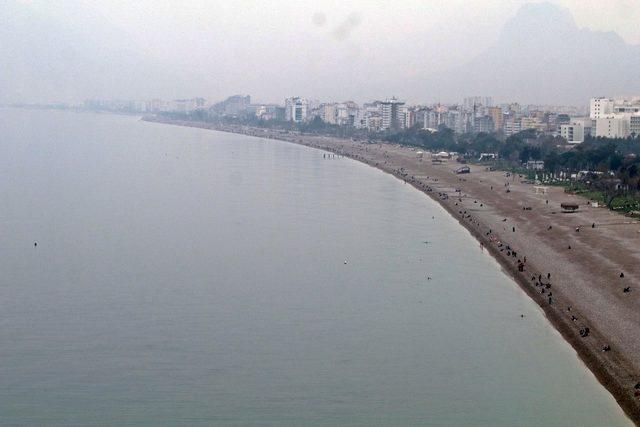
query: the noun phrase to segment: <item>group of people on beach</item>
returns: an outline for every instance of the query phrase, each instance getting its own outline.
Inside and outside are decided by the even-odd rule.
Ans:
[[[474,230],[484,227],[482,222],[472,214],[470,210],[465,208],[464,200],[469,197],[462,192],[461,188],[454,188],[455,196],[450,198],[451,191],[437,188],[434,184],[438,182],[438,178],[429,176],[417,178],[409,173],[404,167],[390,168],[391,156],[385,150],[382,154],[384,165],[374,157],[350,153],[345,155],[386,170],[407,183],[426,193],[433,193],[432,197],[436,197],[442,202],[449,202],[451,207],[455,206],[461,220],[473,226]],[[566,313],[572,323],[579,324],[574,331],[583,339],[594,339],[589,326],[580,323],[575,311],[571,305],[562,310],[560,302],[556,300],[554,295],[550,272],[531,274],[530,284],[543,299],[539,303],[557,307],[556,309]],[[514,264],[513,274],[523,276],[528,270],[527,257],[521,254],[509,244],[501,240],[493,228],[487,228],[484,233],[478,232],[477,234],[481,239],[480,247],[483,251],[486,243],[495,248],[496,255],[502,256],[505,261],[510,261]],[[613,350],[610,344],[604,342],[600,348],[602,352],[607,353]],[[640,399],[640,381],[634,387],[634,395]],[[511,192],[511,183],[505,180],[504,188],[507,193]],[[481,208],[485,207],[485,203],[476,199],[472,203]],[[627,293],[631,292],[631,286],[624,286],[622,292]],[[512,224],[510,228],[511,233],[516,233],[516,227]],[[554,226],[548,225],[547,230],[551,231]],[[580,227],[576,227],[576,233],[580,232]],[[624,273],[620,273],[620,279],[624,278]],[[532,210],[529,206],[522,210]],[[595,223],[591,223],[591,228],[595,228]],[[503,222],[507,223],[508,219],[504,217]],[[507,232],[506,223],[503,229]],[[548,198],[544,203],[549,204]],[[330,153],[323,156],[331,156]],[[491,185],[491,191],[495,187]]]
[[[518,252],[509,244],[502,241],[492,228],[488,228],[484,234],[486,240],[490,243],[495,246],[499,253],[506,257],[514,261],[518,273],[524,273],[527,269],[527,256],[518,257]],[[552,305],[556,304],[552,290],[551,273],[547,272],[544,276],[542,273],[531,275],[531,282],[534,288],[538,289],[539,294],[544,295],[545,301],[548,305]],[[457,188],[455,192],[459,195],[453,205],[458,207],[458,213],[464,221],[472,224],[477,227],[482,226],[481,222],[465,209],[461,190]],[[580,337],[585,338],[589,337],[591,333],[590,327],[582,324],[577,331]],[[579,320],[572,311],[572,307],[568,305],[566,310],[571,317],[571,321],[575,323]],[[610,344],[603,344],[601,348],[602,352],[608,352],[612,350]],[[439,199],[446,200],[444,196],[447,192],[438,192]],[[483,208],[484,204],[474,199],[473,203]],[[631,287],[626,287],[623,292],[629,292]],[[480,243],[481,250],[484,250],[484,243]],[[516,228],[512,226],[510,231],[515,232]],[[640,396],[640,385],[636,390]],[[505,183],[505,187],[509,188],[509,183]],[[624,278],[624,273],[620,273],[620,277]],[[507,222],[507,217],[501,221]],[[549,230],[553,229],[551,225],[547,229]],[[591,227],[595,229],[595,222]]]

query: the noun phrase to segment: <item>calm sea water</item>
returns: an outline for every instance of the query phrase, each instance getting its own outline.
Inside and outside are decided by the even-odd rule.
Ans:
[[[174,425],[181,424],[248,425],[611,426],[629,424],[623,413],[540,312],[467,233],[435,203],[391,176],[348,159],[323,159],[322,152],[282,142],[144,122],[132,117],[3,109],[0,118],[0,425]]]

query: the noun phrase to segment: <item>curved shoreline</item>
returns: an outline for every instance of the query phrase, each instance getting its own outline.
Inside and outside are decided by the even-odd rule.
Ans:
[[[179,121],[143,118],[148,121],[228,132],[294,143],[343,155],[388,173],[412,185],[438,203],[461,224],[483,245],[502,267],[543,310],[550,323],[557,329],[599,381],[613,396],[627,415],[636,425],[640,425],[640,401],[634,394],[634,386],[640,379],[640,374],[636,360],[622,348],[618,351],[602,352],[602,344],[611,342],[610,324],[599,325],[596,318],[590,313],[591,306],[580,300],[573,291],[569,279],[556,290],[555,276],[569,276],[576,271],[563,272],[542,269],[547,255],[559,262],[568,256],[559,249],[568,240],[573,244],[574,235],[569,234],[547,239],[554,240],[548,246],[556,245],[555,252],[549,253],[549,248],[545,246],[542,256],[531,255],[525,271],[519,271],[515,256],[509,253],[517,247],[519,253],[526,244],[512,243],[513,249],[506,243],[509,229],[500,233],[494,220],[504,215],[504,211],[475,214],[482,193],[473,195],[467,188],[458,193],[446,191],[459,185],[466,186],[467,181],[455,175],[438,170],[439,166],[416,164],[415,155],[412,163],[410,148],[383,143],[365,146],[360,143],[344,139],[281,132],[267,129],[235,126],[217,126],[212,123]],[[532,286],[531,276],[545,275],[549,271],[553,273],[553,301],[543,286]],[[537,237],[531,234],[527,236],[527,227],[541,226],[539,218],[532,222],[519,218],[512,223],[519,226],[524,223],[525,232],[520,241],[528,242]],[[637,271],[631,267],[636,260],[633,256],[625,261],[625,275],[631,278],[631,284]],[[553,226],[563,230],[570,221],[560,216],[548,216],[543,219],[554,218]],[[588,339],[580,335],[580,325],[588,324],[590,332]],[[590,266],[579,265],[588,261],[579,258],[572,262],[585,269]],[[478,167],[472,167],[472,177],[482,172]],[[419,172],[429,172],[429,176],[424,177],[416,176]],[[519,201],[509,198],[506,202],[517,205]],[[597,286],[595,278],[592,284],[584,284],[587,288]],[[615,337],[623,342],[629,336]],[[578,316],[580,324],[573,320],[574,314]],[[634,310],[635,299],[628,307]],[[497,171],[491,179],[496,182]],[[573,225],[569,225],[569,232],[573,231]],[[583,205],[586,200],[577,198]],[[562,307],[574,308],[571,312]],[[449,198],[449,193],[458,195]],[[638,324],[640,319],[631,319]],[[408,156],[400,157],[406,151]],[[479,198],[470,204],[472,198]],[[367,152],[375,147],[376,151]]]

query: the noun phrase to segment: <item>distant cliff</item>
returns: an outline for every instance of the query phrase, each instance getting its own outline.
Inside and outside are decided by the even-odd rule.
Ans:
[[[627,44],[617,33],[594,31],[577,27],[569,11],[548,3],[526,4],[503,26],[498,42],[465,64],[442,73],[434,74],[414,83],[413,87],[420,88],[424,99],[456,99],[473,94],[491,95],[496,98],[543,104],[585,104],[591,96],[615,96],[640,93],[640,46]]]

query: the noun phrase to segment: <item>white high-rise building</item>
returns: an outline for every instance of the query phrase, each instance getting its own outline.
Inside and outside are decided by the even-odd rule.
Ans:
[[[596,119],[596,130],[595,137],[618,138],[627,138],[630,134],[630,121],[631,115],[627,114],[610,114]]]
[[[640,137],[640,113],[636,113],[630,116],[630,135],[636,138]]]
[[[590,118],[594,120],[613,113],[614,104],[614,100],[610,98],[598,97],[596,98],[591,98],[590,103]]]
[[[343,126],[345,125],[349,125],[351,120],[350,119],[349,109],[348,108],[346,104],[342,103],[336,105],[336,114],[335,112],[336,120],[336,124]]]
[[[305,98],[293,97],[285,99],[285,121],[292,121],[298,123],[305,121],[307,117],[308,109],[308,102]]]
[[[322,120],[326,123],[332,124],[336,124],[336,104],[323,104],[321,107],[321,116]]]
[[[593,129],[592,126],[595,121],[588,117],[576,117],[578,118],[573,118],[569,124],[564,124],[560,125],[560,136],[566,139],[569,144],[576,144],[584,142],[585,137],[592,134]]]
[[[356,129],[362,129],[367,127],[367,112],[365,108],[360,108],[354,111],[354,122],[353,124]]]
[[[424,125],[423,124],[424,129],[433,131],[438,129],[440,125],[445,124],[446,111],[439,108],[435,109],[431,109],[426,111],[425,110],[423,119]]]
[[[396,130],[404,128],[404,116],[401,111],[404,104],[405,103],[394,98],[392,98],[380,103],[382,120],[381,129],[384,130]]]
[[[640,114],[640,97],[636,97],[629,99],[593,98],[590,101],[590,117],[593,121],[593,126],[595,130],[594,134],[599,137],[620,138],[628,137],[635,130],[636,122],[635,116]],[[634,130],[631,129],[632,123]]]
[[[510,136],[522,131],[521,123],[520,119],[517,118],[511,115],[504,120],[503,125],[503,131],[506,136]]]
[[[576,123],[566,124],[560,125],[560,135],[570,144],[578,144],[584,142],[584,129],[582,123]]]
[[[382,123],[381,110],[382,108],[379,102],[375,102],[370,104],[364,104],[362,108],[359,120],[363,125],[363,127],[371,131],[377,131],[381,130]]]

